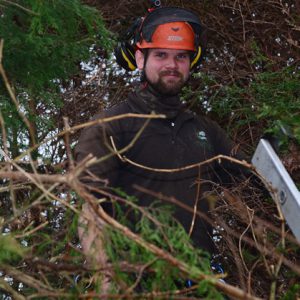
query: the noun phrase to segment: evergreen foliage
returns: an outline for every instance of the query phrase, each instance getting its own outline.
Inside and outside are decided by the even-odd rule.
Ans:
[[[116,278],[125,282],[127,286],[131,287],[136,286],[134,290],[136,292],[148,293],[154,291],[165,292],[169,292],[171,297],[173,291],[184,288],[187,280],[195,280],[199,286],[193,295],[204,296],[208,299],[222,299],[222,297],[210,283],[209,281],[204,280],[198,281],[199,275],[204,274],[213,276],[210,265],[210,256],[204,251],[193,246],[190,239],[184,229],[172,216],[172,207],[162,205],[158,202],[144,209],[144,213],[141,215],[135,210],[135,214],[140,216],[136,224],[128,224],[128,218],[121,213],[116,218],[129,227],[147,242],[157,246],[171,254],[179,260],[189,266],[190,274],[181,273],[178,268],[151,253],[149,250],[137,244],[127,237],[112,228],[108,229],[106,233],[107,237],[106,250],[110,260],[115,265]],[[130,273],[122,271],[118,266],[122,262],[126,262],[130,265],[145,266],[141,278],[138,278],[138,273]],[[122,212],[121,208],[116,210]]]
[[[0,264],[7,263],[12,263],[20,261],[22,257],[23,257],[25,253],[25,249],[10,235],[0,235]]]
[[[99,12],[91,7],[82,5],[80,1],[76,0],[37,1],[31,0],[26,0],[18,3],[31,11],[25,11],[13,5],[4,3],[4,8],[2,8],[2,16],[0,20],[0,35],[5,44],[3,55],[3,65],[6,71],[9,75],[11,81],[16,88],[25,88],[30,92],[45,90],[52,87],[57,87],[57,80],[65,80],[78,71],[78,64],[82,61],[88,59],[90,55],[89,49],[93,43],[97,42],[103,47],[108,49],[110,45],[109,34],[105,27]]]
[[[227,86],[220,85],[218,89],[209,98],[209,103],[207,103],[207,89],[201,88],[196,91],[198,99],[202,105],[220,117],[225,118],[230,115],[230,122],[228,122],[228,130],[239,130],[246,126],[251,126],[258,123],[263,124],[260,134],[261,136],[265,133],[271,133],[281,139],[281,142],[285,142],[287,137],[282,134],[282,128],[289,130],[291,135],[300,143],[300,87],[299,83],[300,77],[297,67],[288,67],[275,72],[269,71],[257,74],[248,85],[242,85],[237,82]],[[211,76],[200,73],[195,75],[202,80],[202,86],[217,85],[216,79]]]
[[[91,55],[91,48],[94,43],[108,50],[111,46],[111,37],[104,24],[99,11],[83,4],[78,0],[71,0],[41,1],[28,0],[15,2],[1,1],[0,36],[4,43],[2,63],[20,105],[18,109],[12,102],[8,95],[2,80],[0,87],[1,95],[0,108],[9,132],[10,146],[18,144],[19,153],[28,146],[23,141],[27,139],[29,135],[18,115],[18,110],[23,112],[30,122],[33,131],[36,136],[32,137],[37,141],[43,139],[49,130],[54,127],[52,123],[55,115],[54,111],[58,112],[62,103],[60,93],[65,81],[80,72],[80,62],[88,59]]]

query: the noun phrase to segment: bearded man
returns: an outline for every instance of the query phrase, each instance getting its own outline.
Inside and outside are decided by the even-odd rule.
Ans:
[[[192,12],[182,8],[172,7],[163,7],[150,12],[138,26],[133,49],[123,49],[121,55],[129,68],[136,65],[141,72],[141,82],[128,96],[125,101],[100,113],[95,119],[107,118],[132,113],[142,115],[153,113],[166,116],[163,118],[152,118],[142,131],[146,119],[138,118],[119,118],[107,123],[100,123],[84,130],[81,135],[76,151],[76,160],[80,161],[90,154],[97,158],[107,158],[90,167],[84,180],[93,188],[109,191],[113,188],[119,188],[138,199],[138,206],[145,207],[151,205],[159,196],[173,198],[194,210],[206,215],[209,211],[208,195],[218,183],[227,184],[229,178],[228,174],[235,171],[235,164],[227,162],[223,165],[216,161],[199,166],[199,164],[221,154],[241,158],[241,156],[234,153],[234,145],[223,130],[213,121],[204,116],[199,116],[188,110],[180,98],[180,92],[188,82],[191,72],[200,61],[203,51],[203,28],[198,17]],[[175,206],[173,215],[184,227],[191,237],[195,245],[212,253],[213,249],[210,227],[205,220],[180,207]],[[114,215],[112,202],[106,194],[106,199],[101,205],[109,214]],[[120,150],[124,149],[135,140],[125,153],[117,154]],[[88,251],[91,245],[83,240],[83,245]],[[127,214],[134,223],[136,215]],[[126,56],[126,50],[131,56]],[[155,193],[148,193],[144,191],[152,191]]]

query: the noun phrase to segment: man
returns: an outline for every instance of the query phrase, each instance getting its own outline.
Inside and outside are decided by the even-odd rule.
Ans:
[[[217,160],[199,167],[189,168],[184,167],[203,162],[220,154],[232,156],[234,145],[227,137],[224,131],[214,122],[203,116],[197,116],[188,110],[182,102],[179,95],[183,88],[188,82],[191,70],[199,61],[202,49],[201,44],[202,28],[199,18],[193,13],[182,8],[166,7],[157,9],[149,13],[138,27],[135,40],[135,47],[134,62],[142,73],[142,81],[134,91],[129,95],[127,100],[95,117],[97,119],[116,116],[129,113],[144,114],[156,113],[165,115],[164,119],[151,119],[132,146],[123,154],[118,156],[116,152],[122,150],[133,141],[145,123],[145,119],[139,118],[123,118],[106,123],[89,127],[83,131],[76,149],[76,160],[80,161],[90,154],[98,158],[111,154],[109,158],[88,168],[89,173],[102,180],[102,184],[91,179],[85,179],[89,185],[100,188],[119,187],[128,194],[137,197],[139,206],[149,206],[160,194],[167,197],[173,197],[184,204],[203,213],[208,213],[209,207],[208,196],[216,184],[227,184],[229,178],[228,173],[235,171],[235,165],[230,163],[220,164]],[[213,248],[208,224],[198,217],[194,218],[192,213],[175,206],[173,215],[184,227],[191,237],[196,246],[211,252]],[[103,206],[109,213],[114,214],[108,198]],[[157,196],[152,196],[148,193],[143,193],[142,190],[154,191]],[[107,184],[103,186],[103,179]],[[122,155],[127,157],[122,160]]]

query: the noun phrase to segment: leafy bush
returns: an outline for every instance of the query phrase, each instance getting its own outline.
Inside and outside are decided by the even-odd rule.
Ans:
[[[196,90],[198,100],[204,107],[208,107],[211,113],[215,113],[220,118],[230,118],[227,124],[228,130],[241,129],[247,126],[255,128],[258,123],[264,125],[257,128],[261,135],[266,132],[281,136],[282,127],[289,128],[291,134],[300,144],[300,95],[300,87],[299,83],[300,77],[297,67],[289,67],[276,72],[267,72],[259,73],[250,81],[249,85],[242,85],[237,82],[225,86],[217,84],[216,80],[211,76],[200,73],[196,75],[202,82],[201,87]],[[219,86],[207,100],[207,91],[203,86],[212,86],[214,84]]]

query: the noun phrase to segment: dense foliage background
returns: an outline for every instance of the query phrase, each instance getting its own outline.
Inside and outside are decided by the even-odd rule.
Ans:
[[[136,18],[145,14],[150,1],[106,1],[96,0],[14,1],[0,0],[0,121],[1,125],[0,214],[0,299],[57,299],[104,298],[101,288],[101,269],[87,264],[77,238],[77,220],[82,203],[95,201],[77,180],[79,174],[87,165],[74,166],[72,151],[81,128],[97,112],[124,99],[137,75],[125,73],[117,67],[111,54],[115,43]],[[193,247],[182,229],[170,216],[170,207],[166,206],[162,212],[154,206],[143,212],[143,217],[134,236],[125,229],[126,219],[121,225],[107,219],[111,229],[112,242],[107,246],[115,283],[109,298],[126,298],[185,299],[199,297],[215,299],[225,294],[244,300],[248,292],[248,298],[299,299],[300,277],[299,245],[292,236],[271,197],[246,183],[238,183],[232,190],[215,190],[213,216],[220,255],[214,260],[222,262],[227,274],[226,285],[216,281],[210,270],[208,255]],[[208,29],[208,45],[205,59],[199,73],[193,75],[190,88],[186,89],[183,96],[195,112],[209,115],[225,128],[238,145],[251,157],[260,137],[266,133],[276,134],[279,138],[282,161],[299,187],[300,181],[300,86],[299,82],[300,40],[300,4],[297,0],[190,1],[163,1],[163,5],[173,5],[189,8],[198,13],[203,23]],[[134,199],[120,193],[119,200],[134,206]],[[186,277],[200,284],[185,289]],[[288,133],[283,135],[282,128]]]

